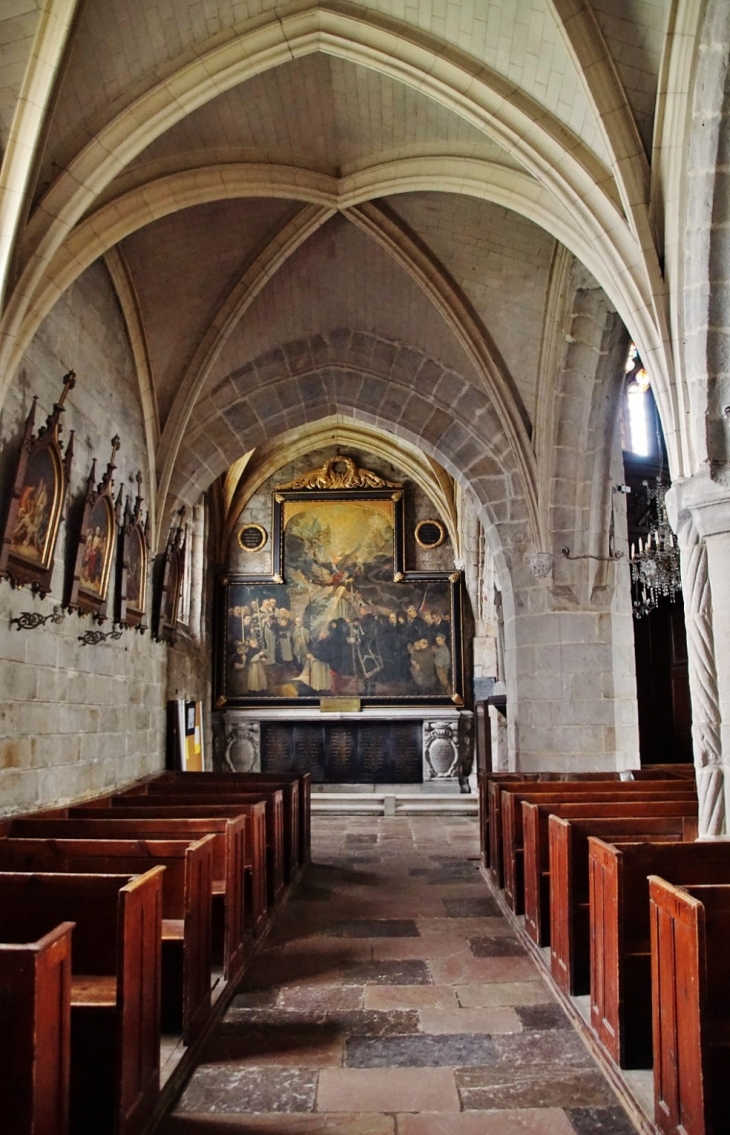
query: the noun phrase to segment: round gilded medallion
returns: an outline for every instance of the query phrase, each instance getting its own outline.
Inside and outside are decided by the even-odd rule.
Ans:
[[[428,549],[439,547],[443,543],[446,538],[446,531],[444,526],[439,520],[433,519],[426,519],[421,521],[416,525],[414,534],[417,543],[420,547]]]
[[[265,545],[269,536],[266,531],[261,525],[253,523],[249,523],[242,526],[238,533],[238,543],[242,550],[248,552],[253,552],[261,550]]]

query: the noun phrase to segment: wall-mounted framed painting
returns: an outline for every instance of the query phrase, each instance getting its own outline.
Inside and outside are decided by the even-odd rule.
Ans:
[[[133,508],[129,496],[126,500],[119,530],[119,549],[117,561],[116,621],[119,625],[136,629],[142,632],[148,628],[145,623],[149,569],[149,516],[142,518],[141,473],[137,472],[138,491]],[[117,503],[117,514],[121,514],[121,493]]]
[[[112,455],[101,481],[96,486],[96,458],[92,463],[87,483],[87,488],[67,606],[83,615],[90,614],[100,623],[106,620],[109,588],[117,532],[116,513],[113,497],[113,473],[116,467],[114,463],[120,444],[119,436],[112,438]]]
[[[65,457],[60,439],[60,419],[68,393],[75,386],[75,373],[70,372],[64,376],[62,394],[45,423],[34,437],[34,429],[37,398],[33,399],[31,410],[26,421],[0,551],[0,577],[8,578],[13,586],[29,585],[43,597],[51,588],[55,549],[68,487],[73,449],[73,431],[69,437]]]
[[[320,469],[273,493],[274,564],[271,576],[223,576],[218,586],[216,696],[217,706],[318,703],[324,698],[355,698],[365,705],[463,703],[463,669],[461,573],[406,572],[403,561],[403,489],[361,469],[362,485],[351,488],[320,488],[327,478]],[[334,459],[333,475],[342,477],[347,458]]]
[[[171,528],[164,553],[158,558],[153,619],[153,633],[156,640],[174,643],[176,639],[184,570],[185,554],[185,537],[184,510],[181,510],[177,524]]]

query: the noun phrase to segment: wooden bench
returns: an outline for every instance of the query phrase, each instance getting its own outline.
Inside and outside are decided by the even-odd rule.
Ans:
[[[650,782],[617,782],[609,786],[604,783],[578,785],[570,784],[558,791],[548,785],[535,785],[527,791],[502,788],[502,810],[503,844],[502,850],[505,899],[516,914],[524,914],[524,870],[522,812],[521,803],[523,799],[550,804],[591,801],[611,803],[626,800],[682,800],[691,805],[697,800],[694,788],[677,781]]]
[[[254,791],[259,788],[276,787],[285,787],[290,784],[298,786],[298,839],[295,843],[296,861],[300,867],[311,861],[311,774],[307,772],[289,775],[282,774],[214,772],[210,771],[194,772],[170,771],[146,778],[151,783],[163,782],[190,785],[199,789],[201,785],[219,787],[229,791],[245,791]]]
[[[142,874],[152,866],[164,866],[162,909],[162,930],[161,1021],[163,1032],[181,1032],[186,1045],[198,1036],[209,1019],[211,1003],[211,909],[214,835],[208,835],[195,842],[162,840],[97,840],[73,838],[0,838],[0,871],[90,874]]]
[[[548,816],[554,814],[569,819],[579,819],[617,817],[656,817],[661,821],[661,817],[685,817],[679,832],[692,830],[692,817],[697,817],[698,805],[696,800],[683,798],[679,800],[635,800],[596,804],[595,802],[562,804],[539,804],[523,799],[521,803],[523,835],[524,897],[525,931],[537,945],[546,946],[550,944],[550,877]],[[660,827],[654,829],[658,832],[674,829]]]
[[[246,895],[246,874],[250,874],[249,894],[253,934],[259,935],[267,922],[266,889],[265,810],[263,803],[251,807],[247,816],[198,818],[154,817],[147,813],[141,818],[123,818],[116,809],[112,818],[110,809],[61,809],[52,816],[44,814],[8,819],[0,823],[0,835],[31,838],[130,839],[168,839],[192,841],[213,834],[213,957],[223,963],[225,978],[231,982],[239,977],[244,965],[246,953],[244,907]],[[81,811],[81,816],[69,816],[68,812]]]
[[[217,798],[221,803],[255,792],[281,791],[283,798],[283,878],[286,883],[291,883],[297,874],[299,866],[300,832],[300,786],[298,778],[293,777],[288,780],[265,778],[243,785],[235,774],[228,774],[228,781],[222,779],[226,774],[187,773],[169,773],[147,781],[144,786],[146,794],[150,797],[188,796],[191,803],[198,801],[211,802]]]
[[[265,830],[267,901],[269,909],[273,909],[281,897],[284,887],[284,819],[283,794],[280,789],[271,789],[263,793],[227,794],[224,803],[218,795],[196,794],[194,803],[188,793],[181,793],[114,795],[98,804],[95,800],[83,806],[84,814],[99,807],[108,807],[113,811],[125,811],[128,817],[136,816],[140,817],[145,813],[174,816],[178,815],[192,817],[245,815],[249,806],[263,802],[265,806]],[[72,811],[76,814],[80,811],[76,808]]]
[[[485,838],[489,851],[489,870],[494,884],[501,890],[504,886],[504,872],[502,854],[503,839],[502,818],[502,790],[507,788],[511,791],[530,790],[552,792],[566,792],[607,782],[607,788],[635,787],[638,782],[659,779],[664,782],[682,783],[675,778],[664,774],[648,777],[642,776],[642,770],[633,770],[633,780],[623,781],[619,779],[620,774],[611,772],[576,774],[536,773],[524,775],[510,773],[487,776],[487,806],[485,812],[488,828]],[[692,783],[683,779],[685,789],[690,788]]]
[[[94,1131],[94,1135],[140,1135],[149,1122],[159,1094],[160,1042],[160,956],[163,867],[156,867],[140,876],[49,874],[0,873],[0,941],[21,943],[38,940],[57,924],[74,921],[72,948],[70,1113],[73,1135]]]
[[[261,904],[264,915],[276,905],[276,898],[284,881],[279,873],[279,889],[277,893],[275,883],[271,881],[271,862],[274,852],[268,839],[269,825],[269,810],[266,806],[266,800],[255,798],[254,804],[191,804],[185,797],[175,802],[170,798],[164,802],[148,797],[122,797],[102,813],[101,809],[86,807],[68,808],[68,815],[76,819],[98,815],[116,816],[121,819],[142,819],[146,817],[160,819],[226,819],[244,815],[252,828],[251,851],[253,842],[257,842],[257,874],[251,876],[252,889],[257,881],[263,893],[254,903],[258,910]],[[258,829],[252,808],[260,808],[263,819],[260,831],[253,835],[253,828]],[[252,891],[246,895],[251,901],[254,926],[262,922],[253,914],[254,900]],[[253,858],[250,866],[253,872]],[[277,845],[282,848],[282,841]]]
[[[550,969],[557,983],[566,993],[578,996],[588,993],[590,988],[590,930],[589,905],[588,837],[595,836],[611,843],[662,842],[693,841],[698,833],[696,816],[657,814],[666,804],[655,802],[641,805],[641,814],[636,814],[633,805],[622,805],[622,814],[604,818],[567,818],[555,815],[548,816],[550,872],[549,877]]]
[[[730,974],[727,961],[730,936],[730,885],[689,886],[681,889],[655,876],[649,876],[652,968],[655,1122],[662,1135],[715,1135],[727,1129],[730,1112]]]
[[[592,783],[596,781],[606,781],[610,783],[622,783],[623,773],[610,771],[577,773],[567,773],[548,771],[527,773],[521,772],[505,772],[499,773],[480,770],[477,775],[479,799],[480,848],[484,867],[489,868],[492,861],[490,847],[490,783],[498,784],[502,787],[521,782],[525,784],[574,782],[579,783]],[[661,779],[671,779],[694,780],[694,766],[690,764],[652,765],[630,771],[630,779],[637,781]],[[497,817],[497,829],[494,833],[494,845],[497,852],[501,847],[501,828]],[[501,875],[494,880],[500,888],[503,884]],[[498,792],[493,807],[499,808]]]
[[[590,1021],[593,1032],[613,1060],[623,1068],[652,1067],[652,1052],[649,875],[659,875],[675,885],[698,885],[730,882],[730,844],[719,842],[623,844],[614,846],[589,836],[590,938]]]
[[[71,955],[72,922],[64,922],[33,941],[0,942],[0,1096],[4,1129],[14,1135],[68,1135],[69,1113]]]

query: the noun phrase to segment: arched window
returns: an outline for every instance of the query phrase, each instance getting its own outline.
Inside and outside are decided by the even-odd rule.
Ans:
[[[622,449],[640,458],[652,459],[662,461],[664,457],[664,447],[663,436],[657,410],[648,375],[639,356],[636,346],[632,342],[625,366],[625,380],[621,427]]]

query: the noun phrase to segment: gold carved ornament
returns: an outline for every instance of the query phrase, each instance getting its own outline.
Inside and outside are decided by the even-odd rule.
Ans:
[[[352,458],[338,455],[324,462],[322,466],[294,478],[289,482],[276,487],[280,490],[338,490],[402,488],[401,483],[391,482],[368,470],[358,467]]]

